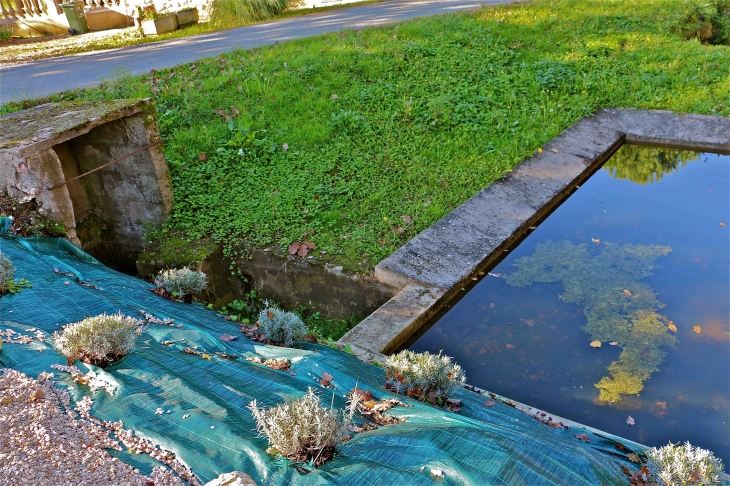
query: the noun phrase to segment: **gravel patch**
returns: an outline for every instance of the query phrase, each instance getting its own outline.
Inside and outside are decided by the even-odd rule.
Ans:
[[[90,415],[92,400],[87,396],[72,408],[69,394],[64,390],[54,387],[53,373],[41,373],[37,381],[14,369],[2,369],[0,373],[0,482],[3,486],[51,484],[55,485],[98,486],[138,485],[143,486],[182,486],[186,484],[167,467],[173,470],[192,485],[200,484],[192,472],[176,460],[172,454],[158,448],[148,441],[134,437],[133,433],[124,429],[122,422],[103,422]],[[125,450],[125,448],[148,454],[169,467],[155,466],[150,476],[145,476],[128,464],[110,455],[105,449]]]

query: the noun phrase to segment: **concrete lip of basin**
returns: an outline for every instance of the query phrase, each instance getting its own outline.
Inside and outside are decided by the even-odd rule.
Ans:
[[[513,170],[478,193],[375,266],[375,279],[401,290],[339,340],[340,345],[349,345],[363,358],[394,352],[417,330],[483,271],[492,266],[545,217],[555,209],[625,143],[631,143],[725,153],[730,153],[730,118],[717,116],[681,115],[665,111],[650,111],[606,109],[579,121],[542,147],[542,151],[515,166]]]
[[[341,338],[338,342],[341,346],[349,345],[356,356],[363,361],[384,362],[387,354],[397,351],[399,347],[474,279],[496,263],[543,219],[554,210],[625,143],[643,144],[730,154],[730,118],[698,115],[680,115],[665,111],[649,111],[605,109],[593,116],[580,120],[544,146],[542,151],[520,163],[510,172],[475,195],[378,264],[375,269],[376,280],[400,289],[398,293]],[[489,395],[533,417],[543,412],[528,405],[496,395]],[[554,419],[569,427],[579,427],[609,438],[613,435],[550,413]],[[488,392],[466,384],[467,389],[483,394]],[[723,481],[730,481],[730,475],[723,474]]]

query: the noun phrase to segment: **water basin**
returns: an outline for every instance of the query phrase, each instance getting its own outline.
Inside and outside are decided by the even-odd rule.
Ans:
[[[418,351],[445,352],[464,367],[471,384],[588,425],[652,446],[686,440],[713,451],[726,464],[730,463],[730,226],[730,156],[627,144],[492,269],[404,345]]]

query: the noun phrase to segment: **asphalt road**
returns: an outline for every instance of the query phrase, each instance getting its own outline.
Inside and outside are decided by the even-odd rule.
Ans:
[[[10,101],[43,96],[62,91],[96,85],[103,79],[109,78],[114,71],[122,66],[135,75],[213,56],[235,49],[247,49],[289,40],[349,29],[358,29],[386,24],[417,17],[428,16],[474,8],[484,5],[507,4],[510,0],[389,0],[382,3],[372,4],[289,18],[222,31],[160,42],[34,61],[18,65],[0,68],[0,104]]]

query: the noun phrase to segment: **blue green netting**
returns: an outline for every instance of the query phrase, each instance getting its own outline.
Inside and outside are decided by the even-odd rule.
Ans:
[[[604,437],[579,429],[553,429],[506,405],[485,406],[483,396],[464,389],[456,395],[464,403],[459,415],[400,396],[411,407],[396,407],[387,413],[408,417],[406,422],[359,434],[343,444],[336,458],[310,474],[277,467],[266,453],[267,439],[257,437],[254,421],[246,406],[254,398],[268,407],[302,396],[310,386],[315,386],[328,405],[333,400],[333,391],[320,388],[317,381],[325,371],[334,376],[334,407],[345,407],[344,395],[356,385],[371,390],[376,398],[396,397],[383,388],[384,370],[361,362],[349,354],[324,346],[304,343],[299,350],[260,345],[245,338],[235,324],[200,305],[171,302],[152,293],[150,284],[107,268],[65,240],[41,238],[31,240],[0,238],[0,249],[16,264],[16,278],[27,278],[33,287],[0,298],[0,328],[23,332],[32,326],[47,332],[46,342],[23,345],[6,343],[0,353],[0,367],[15,368],[32,376],[51,371],[51,363],[66,364],[66,360],[52,349],[51,334],[65,324],[105,312],[120,312],[137,318],[141,309],[160,318],[172,318],[181,328],[158,325],[148,326],[129,355],[105,369],[93,368],[120,386],[114,397],[101,390],[94,392],[93,415],[106,420],[123,420],[126,427],[172,451],[205,482],[231,470],[245,471],[261,484],[419,485],[424,484],[605,485],[628,484],[620,465],[632,466],[615,446],[616,437]],[[214,355],[210,360],[181,352],[186,347],[195,345],[212,355],[216,351],[247,356],[291,358],[293,375],[241,359],[227,360]],[[77,399],[90,392],[88,387],[74,384],[66,373],[56,372],[56,377]],[[124,452],[116,455],[148,473],[153,460]],[[217,339],[224,333],[240,336],[236,341],[225,343]],[[431,469],[443,469],[446,478],[436,480],[429,475]],[[587,433],[590,443],[576,439],[578,433]],[[171,410],[170,414],[156,415],[155,409]],[[630,450],[638,445],[622,441]],[[174,339],[172,346],[160,344]]]

